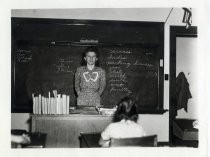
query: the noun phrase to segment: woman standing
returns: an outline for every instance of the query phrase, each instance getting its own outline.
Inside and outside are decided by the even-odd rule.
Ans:
[[[77,100],[77,105],[80,106],[100,106],[101,104],[100,97],[105,89],[106,83],[105,71],[101,68],[96,66],[98,63],[98,51],[97,47],[89,47],[85,50],[84,59],[87,65],[78,67],[75,74],[75,89],[78,95]]]

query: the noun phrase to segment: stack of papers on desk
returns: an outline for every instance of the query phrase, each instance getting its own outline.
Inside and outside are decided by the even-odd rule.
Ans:
[[[99,114],[104,115],[114,115],[115,112],[117,108],[99,108],[97,109]]]

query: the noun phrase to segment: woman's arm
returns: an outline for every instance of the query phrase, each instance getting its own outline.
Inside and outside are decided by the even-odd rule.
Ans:
[[[103,147],[109,147],[110,141],[111,128],[110,130],[111,126],[110,128],[111,124],[109,124],[101,134],[101,137],[99,141],[99,145],[101,145]]]
[[[75,75],[75,89],[78,95],[80,94],[80,75],[81,71],[80,68],[77,68]]]
[[[106,75],[104,70],[102,68],[101,72],[100,81],[99,94],[99,95],[103,95],[102,94],[105,88],[106,84]]]
[[[109,147],[110,141],[111,140],[104,140],[103,141],[102,136],[99,141],[99,145],[101,145],[103,147]]]

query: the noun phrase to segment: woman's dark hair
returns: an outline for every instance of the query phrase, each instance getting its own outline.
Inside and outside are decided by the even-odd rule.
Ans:
[[[97,60],[95,64],[95,66],[99,66],[99,54],[98,47],[96,46],[89,46],[91,47],[87,47],[84,51],[82,55],[81,65],[85,66],[86,64],[87,66],[87,63],[85,59],[84,58],[87,54],[89,52],[94,52],[96,54]]]
[[[129,120],[136,122],[137,122],[138,119],[137,106],[135,98],[131,97],[126,97],[122,99],[118,105],[118,106],[113,119],[114,122],[118,122],[122,120],[122,119]]]

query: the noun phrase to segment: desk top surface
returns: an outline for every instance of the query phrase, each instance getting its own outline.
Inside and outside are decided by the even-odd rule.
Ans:
[[[87,115],[83,114],[73,114],[59,115],[54,115],[56,114],[52,115],[46,115],[48,114],[44,115],[45,114],[41,115],[35,114],[37,115],[33,114],[31,114],[32,117],[62,117],[60,118],[65,117],[96,117],[100,118],[101,117],[107,118],[111,118],[114,116],[104,115],[97,115],[85,114]]]
[[[103,115],[99,114],[96,110],[86,110],[80,109],[76,109],[74,110],[70,110],[69,114],[31,114],[31,116],[36,117],[75,117],[77,116],[82,117],[80,116],[88,117],[86,116],[91,117],[111,117],[114,115]]]

